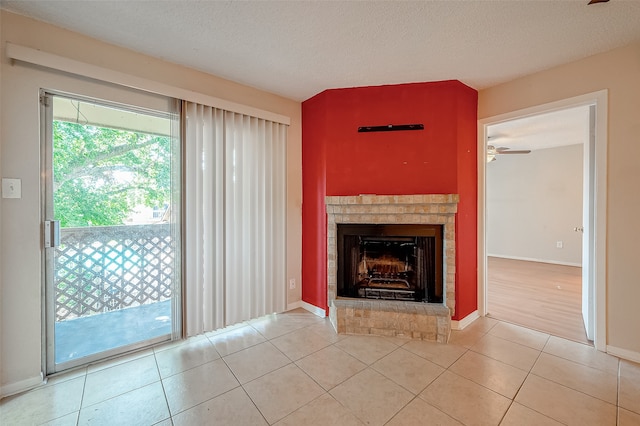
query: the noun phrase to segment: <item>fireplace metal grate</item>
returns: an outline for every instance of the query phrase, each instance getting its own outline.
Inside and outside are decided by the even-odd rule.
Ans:
[[[411,301],[415,300],[415,291],[409,290],[384,289],[380,289],[364,287],[359,289],[359,296],[370,299],[397,300],[407,301]]]

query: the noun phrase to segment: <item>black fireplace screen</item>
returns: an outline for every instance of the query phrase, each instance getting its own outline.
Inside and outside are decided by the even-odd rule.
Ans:
[[[337,233],[338,273],[338,296],[347,297],[414,301],[436,303],[442,303],[442,225],[361,225],[338,225]]]

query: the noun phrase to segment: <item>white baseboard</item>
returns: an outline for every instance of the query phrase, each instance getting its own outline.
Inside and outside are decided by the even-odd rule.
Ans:
[[[306,302],[302,301],[301,302],[301,307],[306,310],[322,318],[323,318],[327,317],[325,309],[320,308]]]
[[[640,352],[633,351],[608,345],[607,344],[606,350],[608,354],[616,356],[620,358],[638,363],[640,363]]]
[[[287,311],[300,308],[304,309],[322,318],[326,317],[326,313],[325,310],[303,301],[298,301],[287,305]]]
[[[3,385],[0,389],[0,399],[19,393],[32,389],[43,384],[43,379],[41,375],[34,377],[16,382]]]
[[[565,266],[582,267],[581,263],[566,262],[554,260],[543,259],[531,258],[515,256],[504,255],[494,254],[487,254],[487,257],[492,257],[508,259],[534,262],[561,265]]]
[[[473,322],[480,317],[477,309],[471,313],[461,320],[455,320],[451,321],[451,329],[454,330],[462,330],[472,323]]]

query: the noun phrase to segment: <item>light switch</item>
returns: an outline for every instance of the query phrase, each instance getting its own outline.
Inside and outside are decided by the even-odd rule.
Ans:
[[[21,179],[3,178],[2,181],[2,198],[21,198]]]

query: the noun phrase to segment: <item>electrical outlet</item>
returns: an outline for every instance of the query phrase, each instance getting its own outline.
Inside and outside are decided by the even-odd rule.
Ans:
[[[296,280],[293,278],[289,280],[289,288],[291,289],[295,289],[296,287]]]
[[[556,242],[556,246],[558,249],[562,249],[563,247],[563,241],[558,241]]]

